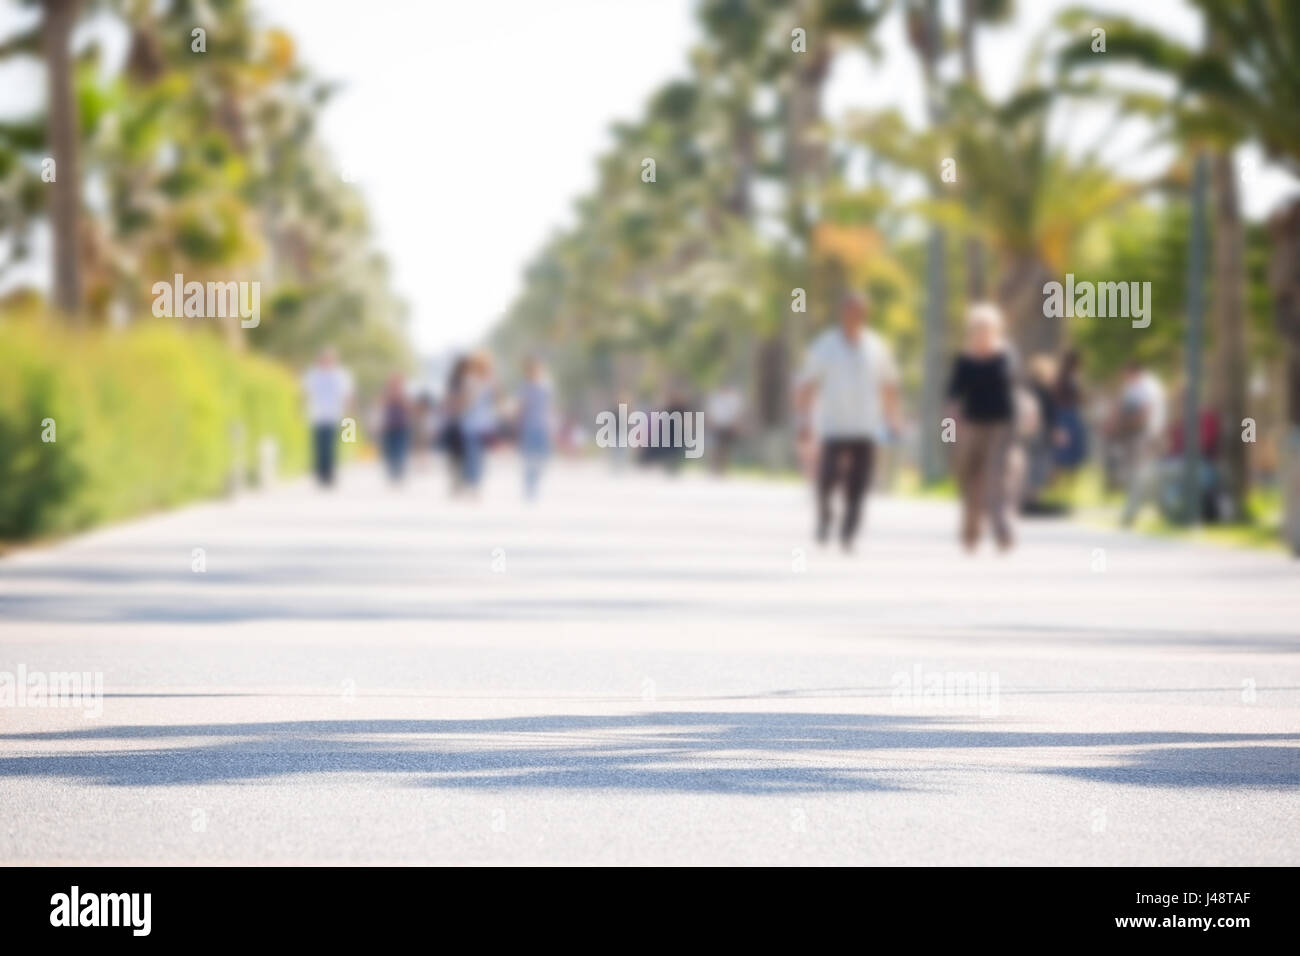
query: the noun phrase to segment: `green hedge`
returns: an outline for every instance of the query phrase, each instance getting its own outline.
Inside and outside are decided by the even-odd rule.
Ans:
[[[0,540],[63,532],[224,492],[229,487],[238,454],[250,481],[255,480],[260,438],[271,435],[278,443],[281,474],[301,471],[307,459],[307,437],[296,378],[279,365],[252,354],[234,352],[214,336],[149,321],[122,332],[71,332],[51,322],[12,319],[0,320]],[[44,420],[54,419],[55,441],[43,441]]]

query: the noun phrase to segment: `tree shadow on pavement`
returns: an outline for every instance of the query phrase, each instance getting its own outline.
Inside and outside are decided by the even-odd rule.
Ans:
[[[170,786],[258,782],[296,776],[391,774],[409,778],[406,783],[440,788],[592,790],[760,794],[919,790],[946,787],[940,774],[956,769],[988,769],[1069,775],[1092,781],[1152,787],[1244,787],[1284,789],[1300,787],[1300,747],[1280,745],[1300,739],[1300,734],[1143,732],[1063,733],[971,729],[969,724],[937,717],[809,713],[673,711],[616,716],[562,715],[474,720],[356,720],[120,726],[0,735],[0,743],[58,743],[59,753],[22,753],[0,758],[0,777],[56,778],[109,786]],[[1027,766],[1022,758],[1005,759],[995,751],[1026,748],[1067,751],[1070,766]],[[925,751],[972,750],[960,758],[924,759]],[[63,750],[75,743],[111,746],[115,749]],[[1084,755],[1096,758],[1090,766],[1078,762]],[[899,751],[923,751],[920,760]]]
[[[1065,775],[1093,782],[1157,787],[1176,786],[1283,789],[1300,788],[1300,747],[1260,746],[1237,746],[1233,747],[1184,747],[1150,748],[1124,755],[1117,764],[1098,767],[1067,767],[1041,769],[1037,772]]]

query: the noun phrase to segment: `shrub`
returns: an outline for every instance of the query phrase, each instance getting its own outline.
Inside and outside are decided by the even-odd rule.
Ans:
[[[72,333],[52,324],[10,318],[0,321],[0,540],[71,531],[97,523],[220,493],[228,488],[238,461],[246,480],[256,480],[259,441],[268,435],[278,441],[280,472],[293,473],[304,468],[307,452],[297,381],[287,369],[257,355],[236,353],[212,335],[149,321],[122,332]],[[55,442],[42,441],[43,420],[54,419]]]

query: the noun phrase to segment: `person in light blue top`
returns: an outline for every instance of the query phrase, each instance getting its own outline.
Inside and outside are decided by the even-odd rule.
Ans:
[[[531,499],[536,497],[542,473],[551,448],[551,387],[542,362],[537,357],[529,357],[524,366],[525,380],[518,392],[518,433],[519,449],[523,462],[525,496]]]
[[[484,473],[487,448],[496,430],[496,392],[493,380],[491,359],[482,352],[469,356],[464,385],[464,402],[459,421],[463,444],[462,473],[465,487],[471,495],[477,495]]]

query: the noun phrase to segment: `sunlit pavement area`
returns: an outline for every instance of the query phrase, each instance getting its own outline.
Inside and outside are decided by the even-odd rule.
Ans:
[[[537,504],[523,502],[517,462],[499,457],[481,501],[451,500],[442,470],[425,472],[397,491],[366,466],[347,471],[332,493],[300,483],[138,520],[0,560],[0,672],[103,674],[102,708],[0,707],[0,862],[17,863],[1300,864],[1300,565],[1281,554],[1217,549],[1052,520],[1025,524],[1015,553],[961,553],[952,504],[882,496],[869,502],[866,533],[854,555],[812,545],[810,492],[796,483],[610,470],[602,463],[556,465]]]

